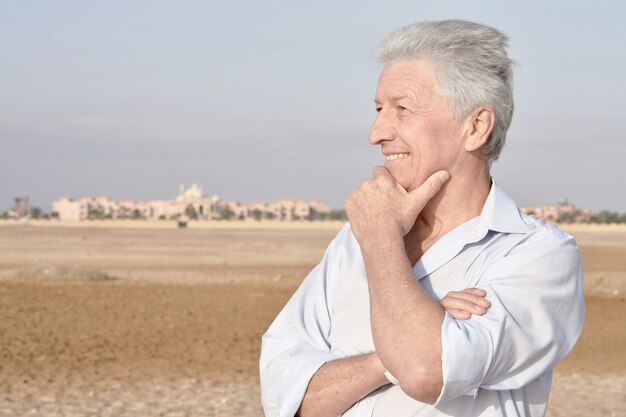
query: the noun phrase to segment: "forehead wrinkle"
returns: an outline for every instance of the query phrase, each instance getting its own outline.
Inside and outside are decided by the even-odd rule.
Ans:
[[[412,92],[405,92],[407,93],[403,93],[395,94],[389,97],[389,100],[392,101],[396,102],[405,99],[410,99],[418,103],[422,102],[420,101],[422,100],[418,99],[417,95]],[[381,104],[381,102],[378,98],[374,98],[375,105],[376,104]]]
[[[417,95],[412,92],[407,92],[405,93],[393,95],[389,98],[394,101],[399,101],[403,99],[411,99],[416,102],[420,101],[417,96]]]

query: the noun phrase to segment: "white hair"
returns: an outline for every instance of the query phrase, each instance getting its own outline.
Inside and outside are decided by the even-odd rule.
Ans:
[[[375,57],[383,66],[388,66],[396,62],[413,59],[426,59],[433,65],[437,79],[436,91],[451,102],[456,117],[459,121],[470,115],[473,111],[482,106],[490,107],[495,112],[495,123],[489,139],[482,149],[490,164],[498,158],[505,142],[506,134],[511,122],[514,107],[512,86],[513,70],[513,62],[507,55],[508,37],[499,31],[486,25],[460,20],[445,20],[419,22],[402,27],[385,36],[376,48]]]

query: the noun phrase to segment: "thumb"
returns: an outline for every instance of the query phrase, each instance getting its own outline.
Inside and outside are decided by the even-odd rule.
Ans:
[[[438,193],[443,186],[450,178],[450,172],[442,170],[433,174],[421,185],[416,189],[407,194],[412,201],[412,205],[420,210]]]

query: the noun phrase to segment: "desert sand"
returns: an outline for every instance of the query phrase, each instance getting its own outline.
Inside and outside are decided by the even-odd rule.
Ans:
[[[261,335],[304,277],[319,260],[338,228],[339,224],[259,225],[226,224],[177,230],[170,224],[151,225],[121,224],[74,225],[0,222],[0,416],[261,416],[258,381],[258,361]],[[567,229],[576,236],[584,259],[587,317],[583,336],[569,357],[556,367],[548,416],[626,416],[625,294],[626,286],[626,227],[574,227]]]

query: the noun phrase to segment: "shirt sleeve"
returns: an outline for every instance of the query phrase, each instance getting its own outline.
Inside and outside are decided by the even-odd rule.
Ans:
[[[293,417],[301,403],[310,380],[317,370],[325,363],[340,357],[331,353],[328,340],[331,326],[331,297],[329,289],[330,278],[335,275],[339,269],[338,249],[341,232],[327,249],[321,262],[312,270],[263,336],[260,363],[261,397],[266,417]]]
[[[584,319],[584,300],[582,290],[582,269],[578,249],[573,238],[558,231],[564,236],[556,237],[552,233],[538,241],[530,241],[517,247],[487,268],[477,286],[485,290],[491,306],[485,316],[474,316],[469,320],[456,320],[446,313],[442,327],[442,368],[444,385],[437,404],[467,395],[476,396],[480,388],[491,390],[510,390],[522,387],[540,376],[565,357],[573,347],[581,332]]]

